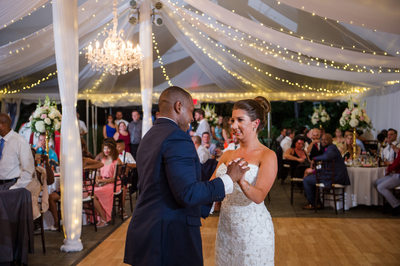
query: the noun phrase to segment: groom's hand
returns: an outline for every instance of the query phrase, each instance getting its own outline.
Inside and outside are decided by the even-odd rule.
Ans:
[[[226,174],[230,176],[233,182],[238,182],[244,175],[249,169],[248,164],[244,159],[238,159],[231,161],[228,165],[227,173]]]

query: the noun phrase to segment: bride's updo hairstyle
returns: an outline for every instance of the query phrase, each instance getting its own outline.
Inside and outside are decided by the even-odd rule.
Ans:
[[[241,100],[235,103],[233,107],[233,111],[238,109],[246,111],[248,116],[249,116],[252,122],[257,119],[261,120],[258,126],[257,131],[258,132],[264,128],[266,122],[266,118],[267,114],[271,111],[271,105],[269,101],[264,97],[260,96],[255,97],[257,98],[251,99]]]

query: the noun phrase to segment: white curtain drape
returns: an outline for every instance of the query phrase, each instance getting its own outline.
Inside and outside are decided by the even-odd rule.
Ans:
[[[238,34],[234,29],[226,27],[222,31],[215,30],[216,26],[210,27],[209,25],[211,21],[206,18],[205,17],[181,8],[176,8],[167,2],[166,6],[173,10],[173,14],[179,16],[180,23],[188,23],[192,25],[192,30],[188,29],[188,31],[196,31],[196,28],[226,46],[246,56],[262,63],[270,65],[280,69],[299,74],[317,78],[333,80],[339,80],[349,82],[356,82],[377,83],[400,78],[400,74],[392,73],[382,73],[378,74],[354,72],[334,69],[332,68],[325,68],[324,65],[318,66],[301,63],[291,60],[290,55],[265,52],[264,47],[260,46],[258,47],[254,45],[254,41],[249,42],[244,34]],[[297,53],[290,53],[297,58]],[[378,72],[379,68],[375,70]]]
[[[142,50],[143,56],[143,60],[142,67],[140,70],[140,76],[142,104],[143,116],[142,123],[142,135],[143,137],[150,128],[151,128],[152,124],[151,112],[152,106],[153,80],[153,56],[152,35],[151,6],[151,0],[143,0],[140,5],[140,22],[139,43]]]
[[[44,4],[50,0],[15,0],[11,1],[7,0],[0,0],[0,29],[13,23],[18,21],[21,18],[27,15],[40,7]]]
[[[309,0],[280,0],[281,3],[306,11],[310,13],[314,13],[319,16],[329,18],[333,20],[365,27],[391,33],[400,34],[400,1],[396,0],[382,0],[378,1],[364,0],[339,0],[331,1]]]
[[[54,0],[52,8],[53,12],[54,37],[56,61],[58,72],[58,79],[62,109],[61,140],[61,153],[60,157],[61,167],[61,198],[63,225],[65,238],[61,250],[66,252],[81,251],[83,247],[80,239],[82,222],[82,163],[81,144],[76,113],[76,105],[77,103],[79,63],[78,58],[79,54],[78,43],[78,11],[77,0]]]
[[[367,113],[371,120],[374,128],[375,134],[379,133],[383,129],[393,128],[400,131],[400,122],[398,108],[400,101],[400,90],[396,89],[394,92],[383,95],[375,95],[367,97],[364,99],[366,102],[366,109]]]
[[[225,24],[235,28],[254,37],[297,52],[314,57],[321,58],[337,62],[348,63],[365,66],[400,67],[400,58],[396,57],[379,55],[366,54],[354,51],[332,47],[301,39],[275,30],[261,25],[254,21],[232,12],[219,5],[207,0],[202,1],[190,0],[184,0],[197,9]],[[167,2],[167,0],[162,0],[163,4]]]

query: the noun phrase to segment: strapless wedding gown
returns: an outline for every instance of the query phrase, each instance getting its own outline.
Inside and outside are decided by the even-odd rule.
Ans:
[[[264,202],[257,204],[250,200],[246,197],[237,183],[234,183],[233,193],[227,195],[223,201],[220,212],[216,243],[216,266],[243,266],[274,265],[274,249],[275,245],[273,224],[270,214],[264,204]],[[257,178],[258,166],[249,164],[250,170],[245,173],[245,178],[251,185],[255,185]],[[226,173],[227,169],[226,164],[221,164],[217,170],[216,176],[219,177]]]

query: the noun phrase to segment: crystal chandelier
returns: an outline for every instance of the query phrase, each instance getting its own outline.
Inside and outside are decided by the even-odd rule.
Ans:
[[[125,42],[123,38],[124,32],[123,30],[117,31],[118,24],[117,13],[117,0],[113,0],[113,29],[107,32],[108,36],[103,43],[103,47],[100,47],[100,44],[97,40],[94,49],[90,43],[87,50],[86,57],[94,70],[107,72],[113,75],[125,74],[133,70],[141,67],[142,55],[139,45],[133,48],[133,44],[129,41]]]

